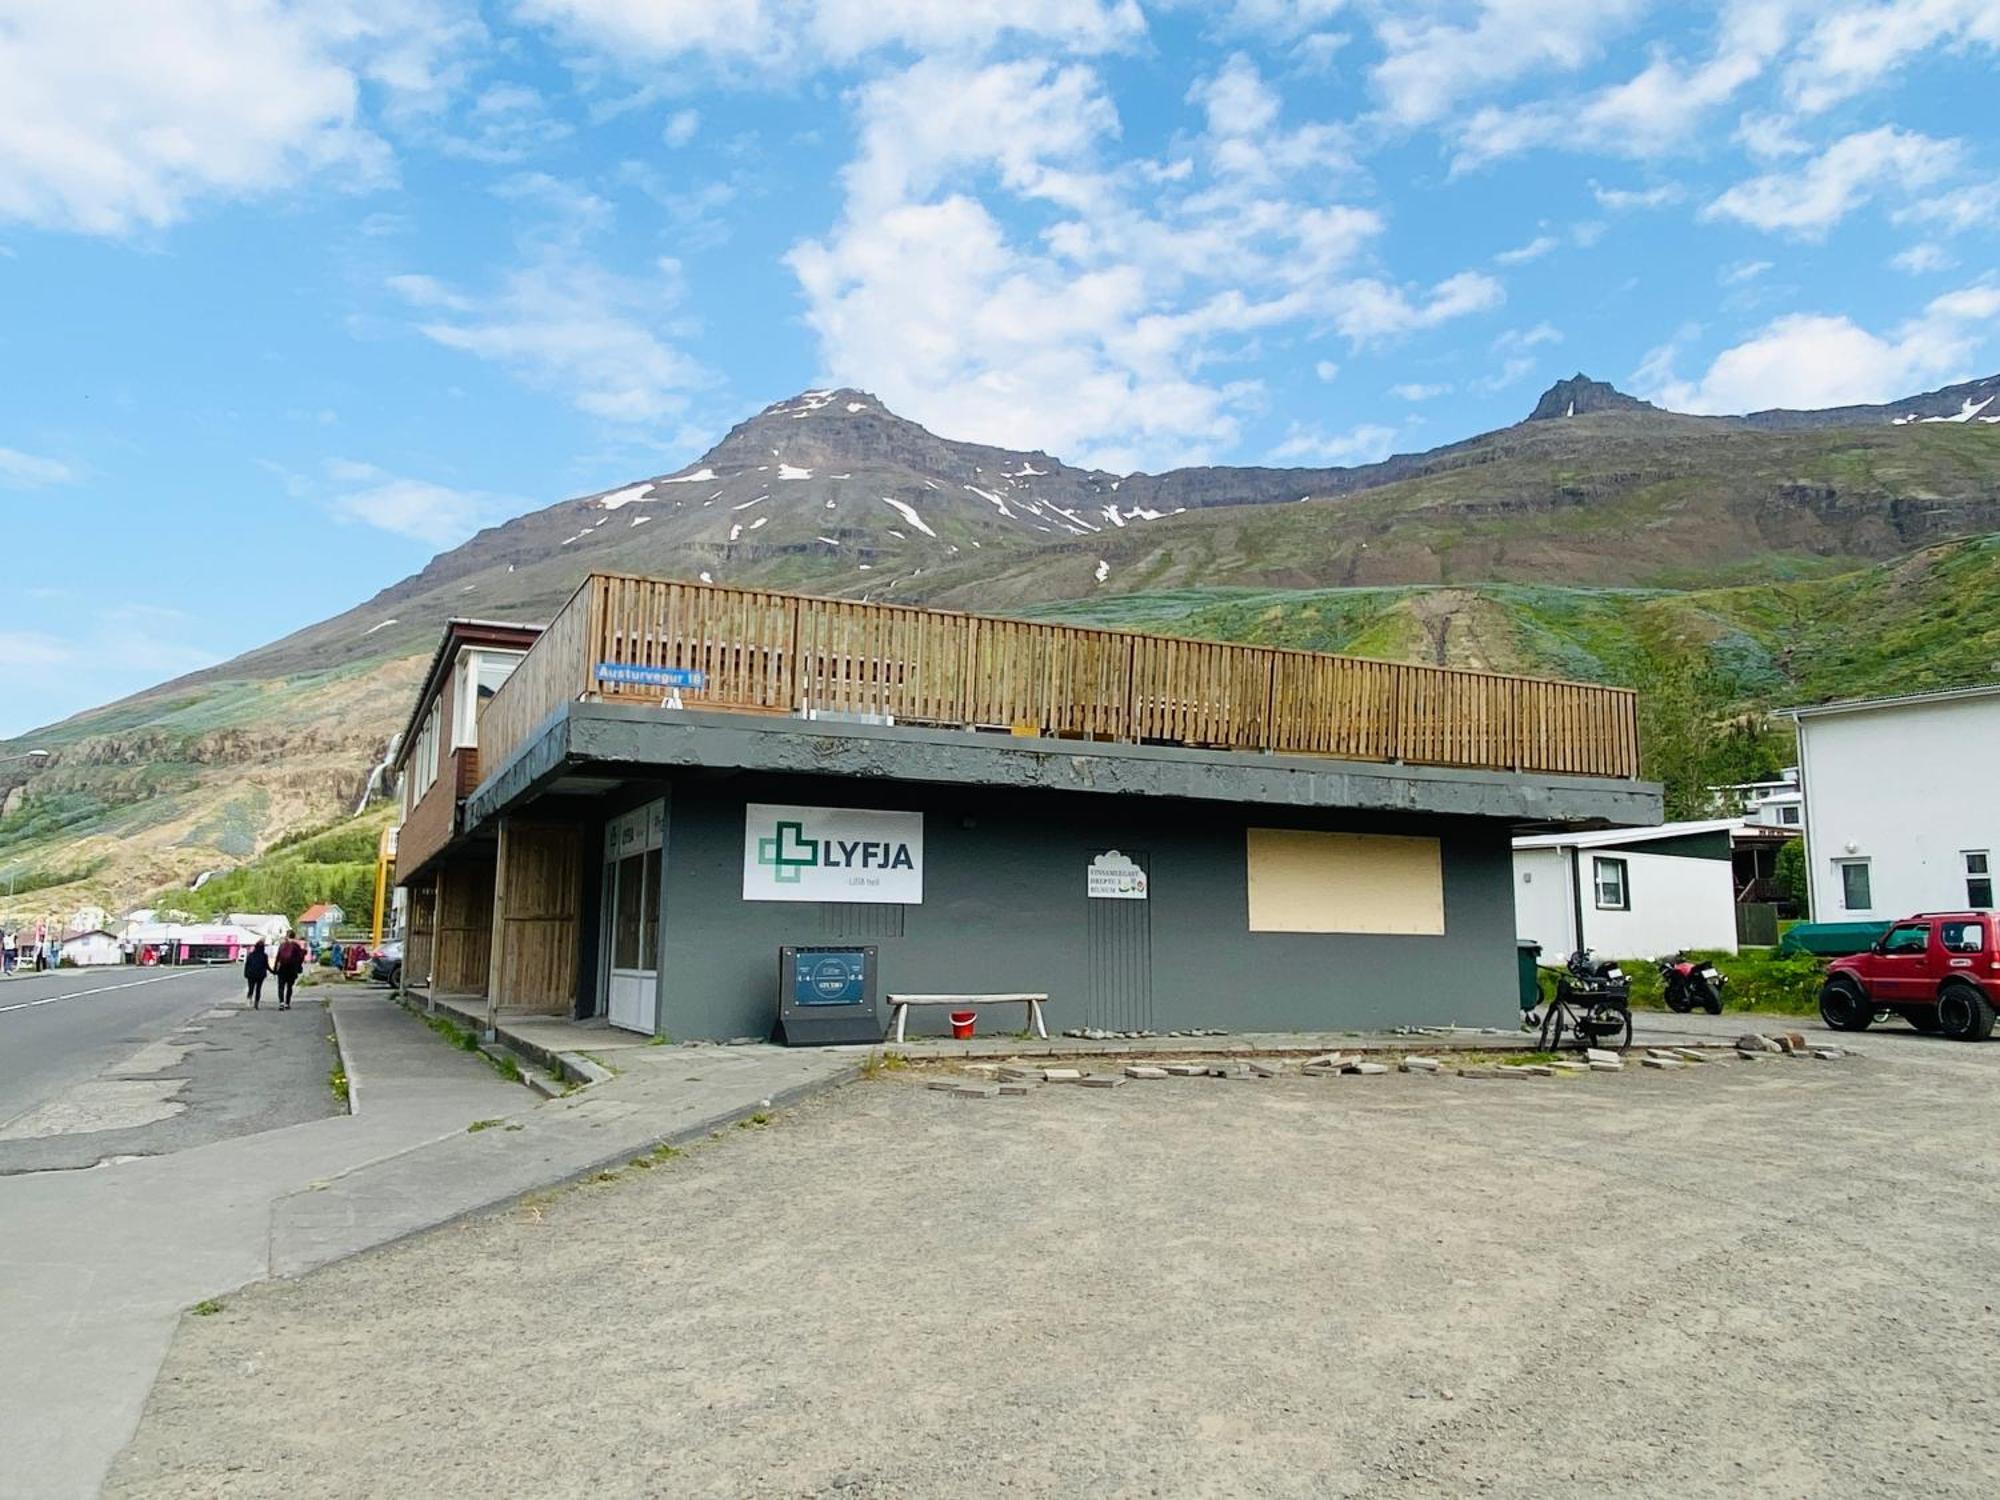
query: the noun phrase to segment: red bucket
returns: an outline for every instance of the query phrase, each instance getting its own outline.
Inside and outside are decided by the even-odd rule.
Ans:
[[[975,1034],[976,1011],[952,1011],[949,1016],[953,1039],[971,1039]]]

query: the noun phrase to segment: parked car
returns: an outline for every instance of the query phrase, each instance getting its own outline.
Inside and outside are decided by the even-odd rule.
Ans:
[[[1965,1040],[1984,1040],[1993,1032],[2000,995],[2000,915],[1990,912],[1923,913],[1894,922],[1868,951],[1831,962],[1820,996],[1820,1012],[1827,1025],[1842,1030],[1863,1030],[1884,1010],[1900,1016],[1918,1030]]]
[[[370,974],[372,979],[395,986],[400,982],[403,952],[403,943],[397,939],[383,943],[373,956],[370,963]]]

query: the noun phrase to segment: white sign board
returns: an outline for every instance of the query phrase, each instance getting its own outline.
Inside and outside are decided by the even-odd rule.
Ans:
[[[1147,874],[1137,863],[1116,849],[1095,856],[1087,868],[1087,896],[1096,899],[1147,900],[1148,896]]]
[[[923,897],[923,814],[749,803],[746,808],[742,898],[756,901],[921,904]]]

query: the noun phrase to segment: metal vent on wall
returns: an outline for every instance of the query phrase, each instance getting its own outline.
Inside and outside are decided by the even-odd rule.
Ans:
[[[900,938],[905,935],[905,906],[895,904],[858,903],[821,903],[822,935],[832,938],[861,939]]]

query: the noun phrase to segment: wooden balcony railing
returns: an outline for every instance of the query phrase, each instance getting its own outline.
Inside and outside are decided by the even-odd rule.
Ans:
[[[668,688],[604,675],[601,667],[698,670],[705,686],[681,695],[688,708],[789,714],[813,709],[887,715],[900,723],[1017,730],[1025,733],[1618,778],[1639,774],[1635,697],[1629,690],[1340,656],[597,573],[587,578],[480,716],[480,765],[490,773],[561,703],[589,695],[607,701],[660,702]]]

